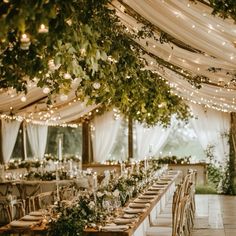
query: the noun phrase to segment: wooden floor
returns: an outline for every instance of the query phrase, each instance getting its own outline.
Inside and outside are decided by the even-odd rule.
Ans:
[[[236,196],[211,195],[196,195],[196,217],[194,230],[192,236],[232,236],[236,235]]]

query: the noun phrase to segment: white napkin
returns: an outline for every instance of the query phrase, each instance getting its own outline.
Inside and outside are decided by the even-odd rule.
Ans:
[[[130,203],[128,206],[128,207],[133,208],[145,208],[150,206],[150,204],[148,203]]]
[[[106,225],[101,228],[102,231],[115,231],[113,232],[120,231],[124,231],[129,229],[129,226],[127,225],[123,225],[109,224],[111,225]]]
[[[30,227],[34,225],[38,224],[38,220],[37,222],[31,221],[26,221],[16,220],[11,222],[8,224],[12,227],[24,227],[22,228],[27,227],[25,228]]]

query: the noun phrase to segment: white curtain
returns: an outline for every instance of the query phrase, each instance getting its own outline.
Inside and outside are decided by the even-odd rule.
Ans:
[[[158,125],[157,125],[153,127],[146,127],[142,124],[136,122],[135,126],[136,132],[137,155],[136,159],[139,160],[143,159],[149,155],[150,156],[156,155],[159,152],[166,142],[170,132],[170,128],[163,128],[162,126]]]
[[[1,120],[2,124],[2,144],[3,162],[5,163],[9,162],[12,152],[14,148],[18,132],[20,125],[21,122],[14,120],[7,120],[3,119]]]
[[[39,125],[27,123],[27,132],[29,141],[33,155],[33,157],[35,157],[41,159],[44,157],[45,150],[46,146],[48,129],[48,126]]]
[[[119,118],[114,119],[114,115],[113,111],[111,111],[104,114],[105,115],[95,117],[94,122],[95,129],[93,135],[93,153],[94,161],[97,162],[104,162],[108,157],[108,156],[112,149],[116,139],[119,128],[121,124],[121,119]]]
[[[192,103],[191,108],[194,116],[197,116],[197,118],[190,119],[196,134],[204,150],[206,150],[209,144],[214,146],[213,152],[214,150],[214,155],[216,163],[217,164],[223,163],[226,158],[228,158],[229,152],[228,136],[230,128],[230,114],[217,111],[210,109],[206,109],[205,107],[198,105],[193,105]]]

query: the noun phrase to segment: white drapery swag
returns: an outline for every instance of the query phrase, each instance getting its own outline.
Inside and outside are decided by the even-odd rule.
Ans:
[[[223,164],[229,156],[229,151],[228,136],[230,129],[230,114],[228,113],[219,112],[215,110],[211,109],[206,109],[205,107],[198,105],[193,105],[192,103],[191,108],[194,116],[197,116],[197,120],[196,118],[191,119],[192,125],[202,147],[205,151],[209,145],[214,145],[213,153],[215,158],[216,164]]]
[[[153,127],[146,127],[142,124],[141,124],[137,122],[135,123],[136,135],[137,155],[138,156],[134,159],[141,160],[148,156],[152,156],[157,155],[166,142],[170,132],[170,127],[166,128],[161,127],[163,126],[157,125]]]
[[[7,120],[3,119],[1,120],[2,124],[2,149],[3,159],[4,163],[10,162],[9,161],[13,151],[18,133],[18,132],[21,122],[14,120]]]
[[[48,126],[43,125],[39,125],[33,124],[28,123],[26,126],[27,128],[27,132],[29,141],[33,155],[33,157],[41,159],[43,159],[45,151],[47,139],[48,130]]]
[[[121,124],[121,119],[114,119],[114,115],[113,111],[109,111],[111,112],[106,112],[104,115],[95,117],[94,121],[94,125],[95,129],[92,137],[93,143],[93,153],[94,161],[102,163],[108,159],[109,154],[111,151],[115,142],[119,128]]]

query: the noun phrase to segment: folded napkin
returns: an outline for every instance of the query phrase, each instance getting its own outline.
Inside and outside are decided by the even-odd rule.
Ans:
[[[22,217],[21,220],[26,221],[39,221],[43,219],[43,217],[41,216],[34,216],[30,215],[26,215]]]
[[[169,182],[174,178],[170,177],[163,177],[159,179],[161,180],[159,181],[168,182]]]
[[[155,187],[151,187],[146,191],[153,191],[157,193],[159,193],[161,191],[160,188]]]
[[[145,208],[150,206],[150,204],[148,203],[130,203],[128,206],[128,207],[133,208]]]
[[[43,212],[41,211],[33,211],[29,213],[29,215],[34,216],[43,216]]]
[[[12,227],[27,228],[35,225],[39,223],[38,221],[34,222],[35,221],[26,221],[16,220],[11,222],[8,224]]]
[[[113,224],[115,225],[110,224],[112,225],[106,225],[101,228],[102,231],[114,231],[112,232],[120,231],[124,231],[129,229],[129,226],[127,225],[119,225]]]
[[[155,195],[143,195],[145,194],[141,195],[137,198],[142,199],[153,199],[157,196]]]
[[[121,217],[127,219],[137,218],[137,214],[125,214]]]
[[[163,185],[158,183],[156,184],[155,184],[151,187],[158,189],[158,188],[161,189],[165,189],[166,185]]]
[[[137,218],[116,218],[115,220],[114,218],[114,223],[118,225],[120,225],[129,224],[137,221]]]
[[[130,207],[124,209],[125,214],[126,213],[131,214],[136,214],[145,212],[145,209],[143,208],[128,208]]]
[[[133,202],[136,203],[149,203],[154,199],[144,199],[136,198],[136,200],[135,198]]]
[[[142,194],[147,195],[158,195],[159,191],[155,191],[154,189],[154,191],[148,190]]]

